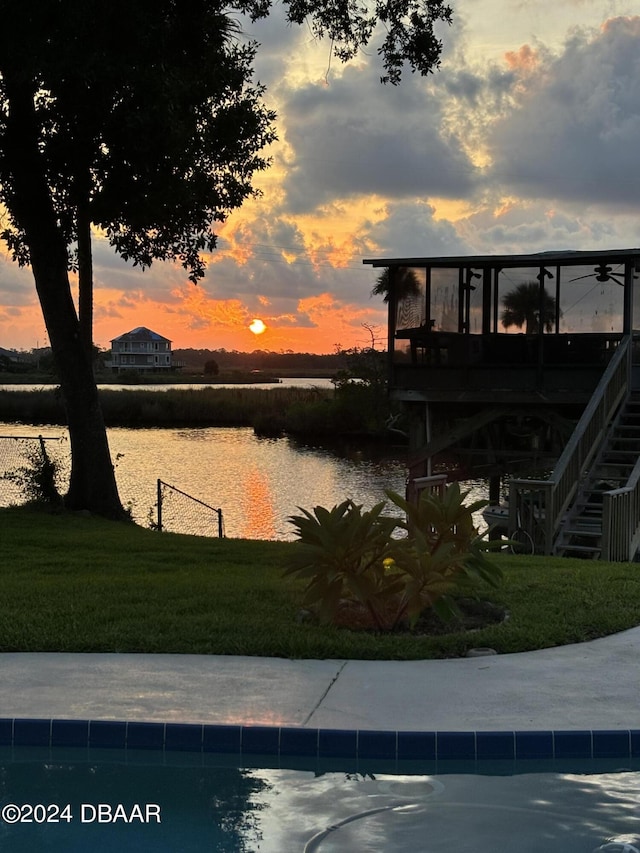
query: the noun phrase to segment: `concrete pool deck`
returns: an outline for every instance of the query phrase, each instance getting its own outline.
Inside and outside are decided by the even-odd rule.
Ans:
[[[400,730],[446,730],[627,729],[640,728],[640,627],[591,642],[525,653],[446,660],[412,661],[298,660],[225,656],[113,654],[0,653],[0,717],[146,721],[310,727],[317,728]]]

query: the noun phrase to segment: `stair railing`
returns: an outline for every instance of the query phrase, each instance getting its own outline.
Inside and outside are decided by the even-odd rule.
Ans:
[[[626,486],[603,493],[602,546],[601,556],[603,560],[621,562],[632,561],[640,545],[640,459],[638,459],[629,477]]]
[[[606,368],[552,473],[548,480],[514,479],[510,480],[509,503],[509,531],[511,535],[520,525],[530,532],[540,552],[549,555],[553,553],[554,544],[564,515],[575,496],[580,482],[586,471],[607,430],[608,425],[627,392],[630,373],[630,359],[631,349],[629,336],[624,336],[621,340],[615,353]]]

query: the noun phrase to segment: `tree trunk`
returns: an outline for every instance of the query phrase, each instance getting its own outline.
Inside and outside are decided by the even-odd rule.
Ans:
[[[67,246],[58,225],[46,178],[45,165],[38,149],[38,127],[32,82],[14,68],[1,68],[9,108],[7,118],[2,172],[12,189],[10,211],[12,218],[25,232],[33,274],[60,381],[67,417],[71,446],[71,479],[65,502],[70,509],[88,511],[114,518],[126,518],[118,493],[101,409],[90,357],[81,338],[78,318],[72,298],[67,269]]]
[[[83,193],[82,199],[77,206],[77,227],[78,265],[78,311],[80,327],[80,336],[90,359],[93,364],[93,279],[91,233],[91,225],[89,209],[88,196]]]

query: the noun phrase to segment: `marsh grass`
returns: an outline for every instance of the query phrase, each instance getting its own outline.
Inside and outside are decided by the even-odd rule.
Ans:
[[[0,510],[0,562],[3,578],[0,606],[0,651],[135,652],[257,655],[295,658],[410,659],[461,656],[471,647],[488,646],[503,654],[588,640],[634,626],[640,622],[640,578],[636,564],[609,564],[601,562],[499,555],[505,578],[500,590],[487,590],[487,597],[510,610],[510,620],[472,633],[454,633],[437,636],[381,635],[297,622],[303,585],[283,575],[286,558],[296,543],[204,538],[158,533],[136,526],[65,514],[48,514],[29,507]]]
[[[173,389],[148,391],[131,389],[122,390],[100,389],[100,396],[105,422],[109,426],[133,427],[212,426],[253,426],[257,419],[277,418],[281,420],[291,410],[298,411],[306,406],[316,407],[320,405],[315,421],[319,427],[323,425],[332,394],[330,389],[283,388],[275,387],[270,389],[205,387],[194,389]],[[24,390],[0,391],[0,420],[33,424],[66,424],[66,417],[61,397],[57,388],[42,388],[37,390]]]

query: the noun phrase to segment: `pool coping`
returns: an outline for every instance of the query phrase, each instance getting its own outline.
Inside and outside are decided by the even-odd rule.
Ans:
[[[128,750],[152,750],[167,753],[231,754],[241,756],[269,756],[281,759],[326,759],[410,761],[491,761],[640,759],[640,729],[489,731],[415,731],[351,730],[286,726],[234,725],[98,720],[6,718],[0,720],[0,747],[82,748]]]

